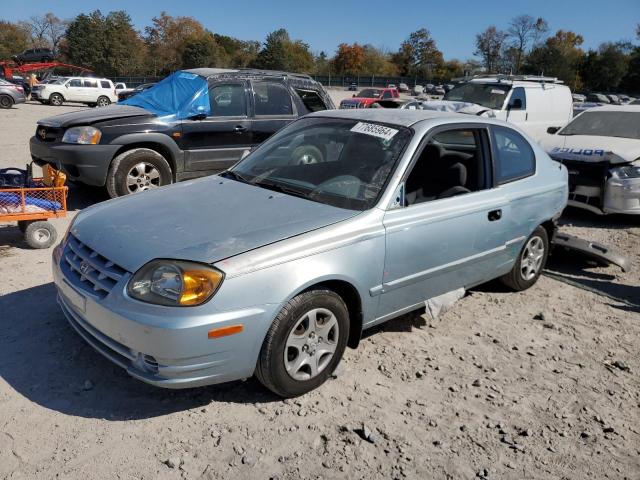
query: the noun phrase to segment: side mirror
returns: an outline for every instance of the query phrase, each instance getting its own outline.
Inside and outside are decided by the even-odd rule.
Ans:
[[[562,128],[560,127],[555,127],[551,126],[553,127],[548,127],[547,132],[549,134],[555,134]]]
[[[511,110],[518,110],[522,109],[522,100],[518,98],[519,99],[514,99],[512,103],[509,104],[508,109]]]

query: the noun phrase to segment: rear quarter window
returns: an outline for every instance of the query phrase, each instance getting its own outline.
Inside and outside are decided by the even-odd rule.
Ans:
[[[100,81],[100,84],[102,88],[106,89],[110,89],[111,87],[109,82],[107,81]]]
[[[296,94],[299,96],[302,102],[305,106],[309,112],[314,112],[318,111],[327,110],[327,107],[320,95],[316,91],[310,90],[295,89]]]
[[[502,184],[527,177],[533,175],[535,172],[536,165],[534,152],[527,140],[517,132],[508,128],[494,126],[492,129],[492,138],[495,176],[497,184]]]

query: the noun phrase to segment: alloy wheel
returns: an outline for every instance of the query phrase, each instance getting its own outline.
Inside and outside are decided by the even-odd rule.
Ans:
[[[160,173],[156,166],[146,162],[140,162],[132,167],[127,174],[126,180],[128,193],[135,193],[160,186]]]

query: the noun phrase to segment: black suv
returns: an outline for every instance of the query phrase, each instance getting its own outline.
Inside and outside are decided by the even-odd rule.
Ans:
[[[147,109],[125,104],[64,114],[40,120],[30,143],[31,157],[38,164],[48,163],[61,166],[70,178],[89,185],[106,186],[110,197],[116,197],[179,181],[214,174],[227,169],[275,132],[300,116],[315,111],[335,108],[323,87],[308,76],[281,72],[242,69],[236,70],[202,68],[178,72],[173,75],[198,76],[208,94],[207,113],[197,113],[180,120],[174,115],[158,115]],[[171,99],[159,99],[160,84],[126,101],[148,97],[149,104],[164,108]],[[315,148],[295,152],[302,162],[321,161],[322,150]]]
[[[51,49],[47,48],[35,48],[26,50],[19,54],[11,57],[16,63],[21,64],[32,62],[50,62],[54,60],[55,56]]]

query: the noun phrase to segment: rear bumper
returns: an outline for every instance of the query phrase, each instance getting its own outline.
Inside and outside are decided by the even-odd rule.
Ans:
[[[80,181],[89,185],[104,186],[106,182],[106,177],[111,162],[121,145],[83,145],[65,144],[58,142],[42,142],[34,136],[30,140],[30,150],[32,159],[39,164],[47,163],[57,167],[60,166],[70,179]]]

